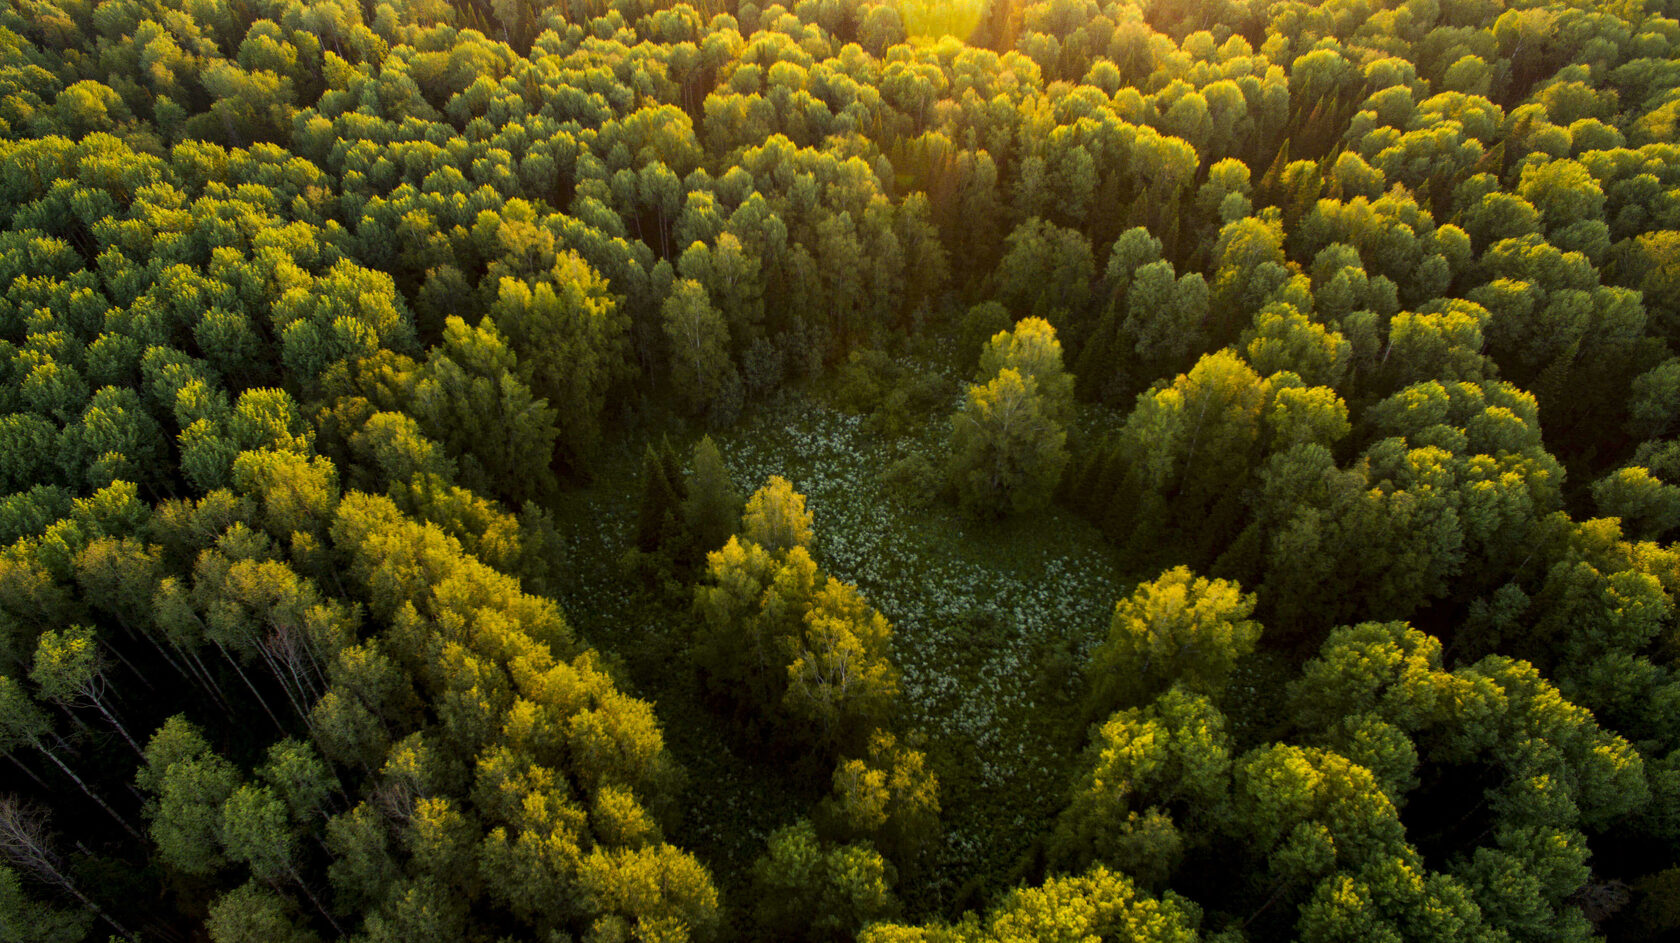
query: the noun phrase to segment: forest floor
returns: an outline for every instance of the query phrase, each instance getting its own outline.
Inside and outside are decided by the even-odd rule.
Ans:
[[[838,410],[820,387],[788,390],[755,406],[732,428],[711,433],[744,497],[778,474],[805,495],[814,520],[814,558],[827,573],[857,586],[894,626],[893,655],[904,676],[900,729],[927,755],[939,778],[944,834],[919,873],[902,875],[899,892],[909,916],[952,915],[984,904],[984,892],[1014,885],[1032,868],[1038,842],[1062,805],[1088,727],[1079,710],[1080,666],[1105,633],[1114,604],[1129,589],[1116,552],[1091,525],[1058,506],[1003,522],[976,522],[945,501],[916,507],[881,483],[887,467],[916,450],[938,466],[944,453],[947,406],[896,439],[874,432],[865,417]],[[632,542],[641,491],[641,454],[656,431],[618,441],[590,488],[569,493],[556,521],[570,553],[562,601],[578,634],[623,665],[632,689],[655,704],[670,748],[689,773],[683,821],[670,838],[708,862],[726,898],[741,903],[752,864],[770,832],[810,812],[829,787],[829,766],[794,762],[755,749],[735,719],[708,703],[684,652],[689,622],[687,587],[650,590],[618,561]],[[673,426],[670,443],[684,459],[700,432]],[[946,371],[929,362],[915,368]]]

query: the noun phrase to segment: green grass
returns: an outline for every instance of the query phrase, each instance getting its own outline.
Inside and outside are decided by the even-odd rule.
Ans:
[[[828,573],[855,584],[894,625],[894,658],[904,674],[901,725],[927,751],[940,779],[944,836],[927,866],[899,889],[912,916],[957,912],[983,903],[983,894],[1010,886],[1064,801],[1074,760],[1085,739],[1085,725],[1077,713],[1078,667],[1105,632],[1114,602],[1126,591],[1115,552],[1089,524],[1058,508],[995,524],[969,520],[948,503],[914,508],[885,492],[880,473],[914,449],[937,461],[943,456],[945,412],[930,416],[919,431],[892,441],[869,432],[864,418],[833,409],[814,391],[790,391],[756,408],[734,428],[712,434],[744,496],[778,473],[806,495],[816,534],[815,558]],[[640,487],[639,457],[646,439],[626,441],[593,487],[572,497],[559,522],[571,548],[573,584],[564,595],[568,613],[583,637],[624,660],[637,693],[654,700],[672,749],[691,772],[687,821],[672,838],[705,858],[727,894],[757,853],[769,831],[807,812],[826,784],[826,769],[789,777],[783,767],[754,760],[731,719],[705,707],[681,649],[687,616],[684,597],[639,591],[620,577],[616,558],[630,542]],[[696,434],[672,444],[684,451]],[[951,377],[952,406],[959,390]]]

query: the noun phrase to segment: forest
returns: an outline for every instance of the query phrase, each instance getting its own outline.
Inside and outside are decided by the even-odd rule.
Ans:
[[[0,37],[0,943],[1098,943],[1533,943],[1680,939],[1680,307],[1680,0],[6,0]]]

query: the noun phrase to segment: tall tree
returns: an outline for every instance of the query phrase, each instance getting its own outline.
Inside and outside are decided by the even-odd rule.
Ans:
[[[738,526],[743,509],[742,499],[732,483],[729,471],[716,445],[709,435],[701,438],[694,448],[683,511],[685,523],[701,551],[708,552],[722,545]]]
[[[1193,692],[1218,700],[1236,663],[1254,650],[1262,628],[1250,618],[1256,598],[1231,581],[1198,577],[1182,565],[1138,586],[1130,596],[1116,605],[1106,640],[1093,652],[1087,671],[1090,683],[1088,714],[1097,718],[1117,709],[1142,706],[1175,683]]]
[[[982,514],[1017,513],[1041,507],[1049,501],[1068,459],[1065,431],[1055,417],[1055,409],[1039,391],[1036,380],[1012,368],[1004,368],[990,381],[970,387],[963,404],[952,418],[948,474],[964,507]]]

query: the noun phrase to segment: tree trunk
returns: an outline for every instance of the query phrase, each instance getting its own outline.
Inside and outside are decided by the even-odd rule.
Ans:
[[[115,820],[127,833],[138,841],[144,841],[143,837],[119,814],[113,809],[88,786],[85,781],[68,766],[52,751],[43,744],[36,743],[37,748],[80,788],[82,792]]]
[[[117,731],[139,757],[144,760],[145,756],[144,751],[130,734],[125,727],[104,704],[103,699],[96,697],[89,697],[94,707]]]

